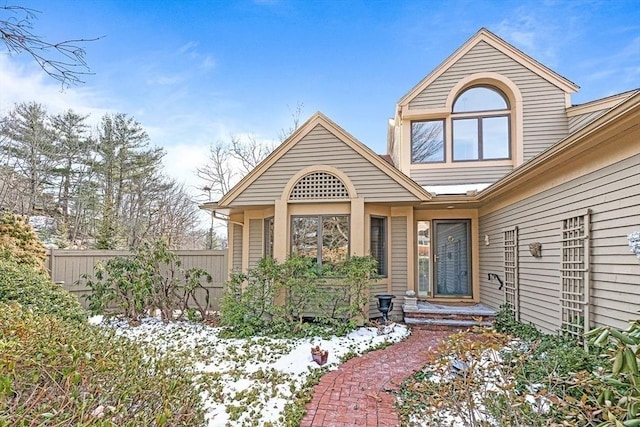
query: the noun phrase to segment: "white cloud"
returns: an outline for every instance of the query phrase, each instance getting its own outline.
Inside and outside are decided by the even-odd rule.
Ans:
[[[216,63],[212,56],[208,55],[206,55],[202,61],[200,67],[205,70],[210,70],[214,68],[215,68]]]
[[[68,88],[63,91],[59,83],[48,76],[40,69],[34,66],[25,66],[6,54],[0,54],[0,68],[2,75],[0,82],[0,113],[5,113],[14,107],[16,103],[33,101],[44,105],[49,113],[55,114],[71,109],[80,114],[90,115],[88,120],[90,124],[97,124],[103,114],[115,111],[104,107],[110,104],[108,98],[102,93],[86,86]]]
[[[194,41],[190,41],[185,44],[181,46],[178,50],[179,53],[183,54],[191,50],[195,49],[198,45],[198,43]]]
[[[524,7],[520,7],[512,14],[507,18],[501,21],[495,29],[495,33],[532,57],[548,65],[553,66],[556,62],[557,58],[556,53],[557,39],[554,43],[550,43],[550,40],[556,32],[556,27],[551,21],[538,19],[536,12]]]
[[[196,177],[196,169],[204,165],[208,156],[209,147],[205,145],[179,144],[165,147],[166,155],[163,160],[165,171],[168,175],[182,182],[191,190],[202,188],[204,184]],[[196,192],[192,191],[192,194],[202,194],[202,192]]]
[[[153,85],[174,85],[182,82],[185,80],[184,76],[176,75],[158,75],[148,79],[146,84]]]

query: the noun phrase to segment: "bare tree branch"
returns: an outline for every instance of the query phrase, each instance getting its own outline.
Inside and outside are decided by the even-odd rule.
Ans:
[[[230,154],[227,146],[219,140],[216,144],[211,146],[208,161],[206,165],[197,169],[197,174],[198,178],[202,179],[206,182],[205,191],[209,192],[209,197],[212,193],[220,196],[226,194],[231,188],[232,182],[236,174],[233,170],[230,163]]]
[[[73,39],[54,43],[46,41],[44,38],[33,33],[33,22],[37,17],[38,11],[20,6],[0,6],[0,38],[10,53],[18,54],[23,53],[30,55],[49,76],[61,82],[63,88],[85,82],[80,77],[92,74],[85,58],[85,50],[79,44],[100,39],[101,37],[90,39]]]
[[[242,174],[243,176],[247,174],[252,170],[265,158],[272,152],[275,147],[272,145],[258,142],[253,136],[248,136],[246,142],[241,141],[237,136],[231,136],[231,145],[229,148],[230,155],[241,162],[243,169]]]
[[[282,128],[279,136],[280,142],[283,142],[297,130],[299,126],[300,122],[300,118],[303,111],[304,105],[302,102],[298,102],[295,107],[293,111],[288,107],[291,114],[292,120],[292,124],[287,128]]]

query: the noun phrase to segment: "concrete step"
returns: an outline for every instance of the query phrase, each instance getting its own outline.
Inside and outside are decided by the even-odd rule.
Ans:
[[[475,327],[491,327],[493,323],[492,321],[488,321],[462,320],[439,319],[417,318],[409,318],[405,317],[405,324],[418,328],[427,330],[444,331],[456,331],[469,329]]]
[[[424,302],[418,302],[416,306],[403,306],[404,322],[409,325],[423,329],[436,330],[459,330],[468,329],[474,327],[488,327],[492,326],[496,315],[495,310],[481,304],[468,305],[462,306],[435,304]]]

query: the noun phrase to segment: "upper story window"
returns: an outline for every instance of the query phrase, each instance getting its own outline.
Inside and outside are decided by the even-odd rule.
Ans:
[[[444,133],[444,120],[421,120],[421,121],[411,121],[411,159],[412,163],[420,163],[445,162]]]
[[[511,158],[510,143],[510,122],[511,110],[506,96],[496,88],[488,86],[474,86],[461,93],[456,99],[453,105],[452,120],[452,161],[497,160]]]

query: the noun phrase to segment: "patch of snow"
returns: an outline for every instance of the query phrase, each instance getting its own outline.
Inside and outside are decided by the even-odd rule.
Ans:
[[[409,332],[405,325],[392,324],[381,335],[376,327],[359,328],[344,337],[292,339],[276,339],[268,337],[255,337],[248,339],[224,339],[219,337],[220,328],[185,321],[164,323],[157,318],[144,318],[138,327],[132,327],[126,321],[112,320],[106,321],[96,316],[90,319],[91,323],[113,328],[117,334],[132,340],[147,343],[166,353],[186,355],[197,376],[208,379],[197,386],[201,388],[200,395],[204,402],[206,423],[209,427],[239,426],[249,422],[253,425],[279,424],[278,420],[296,392],[301,389],[308,375],[321,367],[312,360],[311,347],[318,346],[330,353],[326,366],[329,370],[337,370],[341,358],[350,353],[360,354],[385,342],[397,342],[408,336]],[[234,420],[231,413],[234,406],[242,406],[241,414]],[[254,392],[257,397],[249,401],[238,399],[238,395],[246,395]]]
[[[102,323],[104,319],[104,316],[102,315],[94,315],[96,316],[91,316],[88,320],[89,324],[94,325],[98,325]]]

